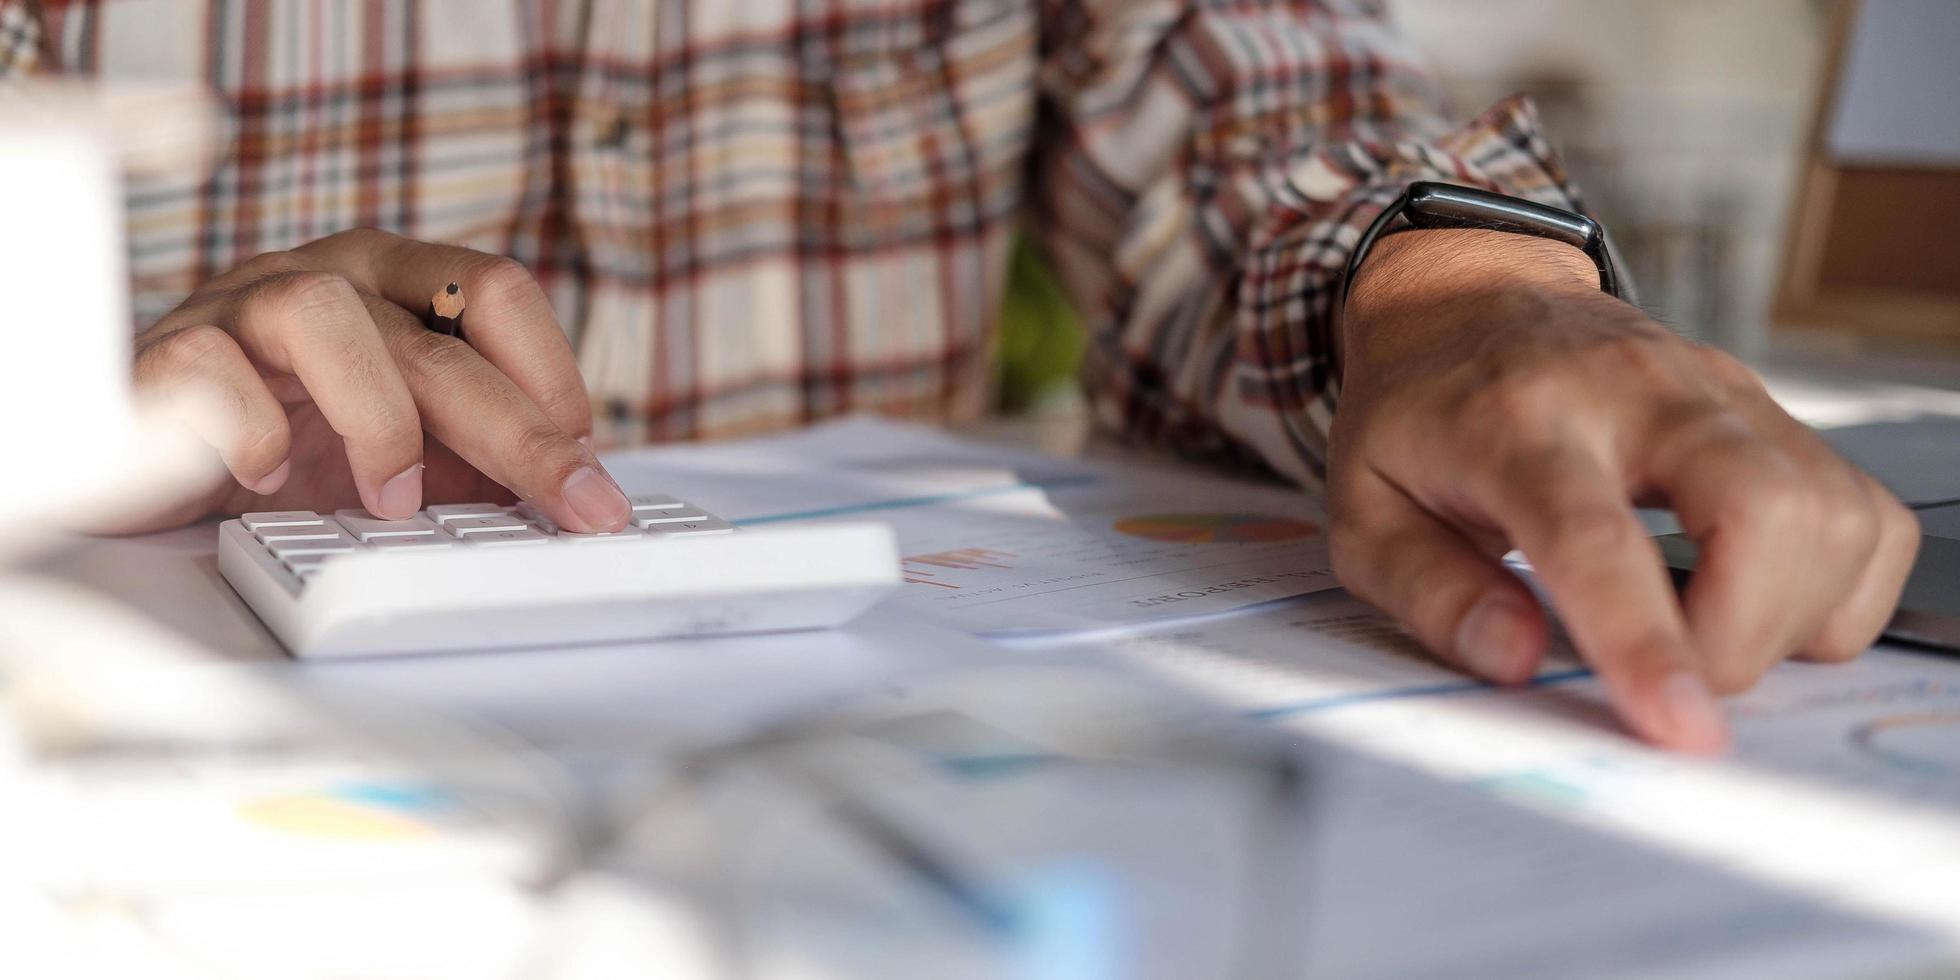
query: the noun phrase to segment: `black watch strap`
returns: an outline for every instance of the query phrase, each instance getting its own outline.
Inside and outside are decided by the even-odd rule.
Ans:
[[[1341,299],[1343,303],[1360,267],[1380,237],[1400,218],[1417,229],[1459,228],[1501,231],[1560,241],[1582,250],[1596,265],[1602,290],[1620,299],[1630,299],[1618,277],[1603,228],[1591,218],[1581,214],[1475,188],[1429,181],[1415,182],[1370,225],[1351,254],[1342,283]]]

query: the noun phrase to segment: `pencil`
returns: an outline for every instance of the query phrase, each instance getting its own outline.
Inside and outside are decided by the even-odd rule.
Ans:
[[[462,338],[462,329],[460,320],[465,308],[465,299],[457,282],[450,282],[446,288],[436,293],[431,300],[430,328],[440,333],[454,337]]]

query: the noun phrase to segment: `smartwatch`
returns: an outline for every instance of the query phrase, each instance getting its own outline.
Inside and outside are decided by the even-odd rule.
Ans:
[[[1527,235],[1562,242],[1582,250],[1593,262],[1598,272],[1602,291],[1632,303],[1629,287],[1621,283],[1612,260],[1612,249],[1600,224],[1585,215],[1475,188],[1429,181],[1415,182],[1372,223],[1360,239],[1347,264],[1340,294],[1342,305],[1363,262],[1377,241],[1400,218],[1416,229],[1480,229]]]

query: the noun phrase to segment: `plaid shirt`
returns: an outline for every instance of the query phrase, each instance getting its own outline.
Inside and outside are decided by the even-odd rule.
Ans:
[[[1084,377],[1103,422],[1196,450],[1245,450],[1304,482],[1318,477],[1339,376],[1330,341],[1330,292],[1362,227],[1412,179],[1442,178],[1572,207],[1574,200],[1525,102],[1506,102],[1460,129],[1443,123],[1434,86],[1373,0],[435,0],[0,0],[0,72],[202,79],[228,108],[233,142],[218,171],[132,187],[128,218],[138,325],[161,316],[203,280],[255,255],[362,225],[514,256],[535,272],[571,335],[607,442],[734,435],[861,409],[936,419],[974,416],[988,401],[992,333],[1011,244],[1024,217],[1091,327]]]

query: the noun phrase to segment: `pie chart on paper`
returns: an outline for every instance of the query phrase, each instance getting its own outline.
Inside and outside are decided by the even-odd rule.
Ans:
[[[1153,540],[1191,544],[1279,542],[1307,538],[1319,534],[1320,526],[1307,520],[1246,513],[1172,513],[1124,517],[1114,522],[1113,529],[1124,535]]]

